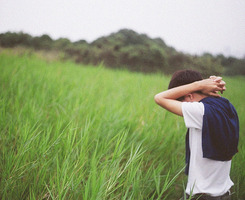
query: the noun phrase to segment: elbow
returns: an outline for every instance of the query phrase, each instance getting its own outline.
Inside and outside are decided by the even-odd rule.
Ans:
[[[165,108],[167,101],[166,103],[166,98],[161,95],[162,94],[158,94],[154,96],[154,100],[156,103],[157,104],[162,107]]]

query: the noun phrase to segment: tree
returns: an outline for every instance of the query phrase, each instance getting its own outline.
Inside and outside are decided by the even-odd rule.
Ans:
[[[54,48],[60,50],[64,50],[68,47],[73,45],[72,44],[70,40],[65,38],[60,38],[56,40],[55,40],[54,44]]]

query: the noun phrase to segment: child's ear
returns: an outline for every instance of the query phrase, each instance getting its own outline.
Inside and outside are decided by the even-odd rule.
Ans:
[[[195,98],[194,97],[192,93],[190,93],[184,96],[191,101]]]

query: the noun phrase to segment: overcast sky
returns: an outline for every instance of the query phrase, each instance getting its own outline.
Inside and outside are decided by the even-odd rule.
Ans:
[[[131,29],[137,32],[146,34],[152,38],[161,37],[167,45],[171,46],[180,51],[192,54],[200,54],[204,52],[215,54],[221,53],[227,56],[233,56],[241,58],[245,56],[245,0],[85,0],[0,0],[0,33],[11,31],[17,32],[22,31],[30,34],[34,36],[39,36],[43,34],[48,34],[54,39],[65,37],[73,41],[84,39],[90,42],[102,36],[106,36],[123,28]]]

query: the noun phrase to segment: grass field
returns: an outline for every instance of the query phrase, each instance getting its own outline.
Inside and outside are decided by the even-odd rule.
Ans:
[[[158,74],[147,75],[119,70],[115,71],[107,69],[102,66],[97,67],[76,65],[70,62],[46,61],[31,53],[16,54],[9,50],[1,50],[0,55],[0,154],[0,199],[80,199],[84,200],[103,199],[158,199],[175,200],[181,197],[186,183],[186,177],[183,172],[185,151],[184,141],[186,129],[182,118],[165,111],[155,104],[153,98],[155,94],[167,88],[169,78]],[[233,158],[231,173],[231,177],[235,185],[233,189],[235,199],[245,199],[245,150],[244,145],[245,125],[245,103],[245,77],[227,78],[227,90],[224,95],[230,100],[237,109],[240,120],[240,134],[239,153]]]

